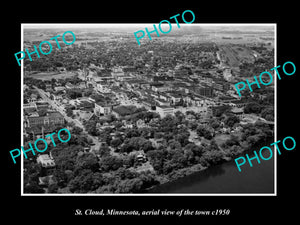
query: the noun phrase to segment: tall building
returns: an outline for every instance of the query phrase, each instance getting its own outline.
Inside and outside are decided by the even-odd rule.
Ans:
[[[213,97],[213,89],[212,87],[204,86],[200,86],[202,85],[195,87],[194,88],[195,93],[206,97]]]
[[[104,116],[109,115],[112,111],[112,105],[105,105],[101,102],[102,103],[97,103],[96,101],[95,105],[94,112],[96,116]]]

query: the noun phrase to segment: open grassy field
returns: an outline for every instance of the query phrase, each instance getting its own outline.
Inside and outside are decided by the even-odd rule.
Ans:
[[[226,142],[226,141],[230,139],[230,135],[228,134],[219,134],[215,136],[214,139],[219,147],[220,146],[222,146],[220,145]]]

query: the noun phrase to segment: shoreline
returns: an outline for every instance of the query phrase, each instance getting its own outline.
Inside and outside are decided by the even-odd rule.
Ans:
[[[169,175],[157,175],[160,184],[147,188],[145,193],[159,193],[157,192],[151,192],[154,190],[159,187],[163,185],[170,184],[188,176],[194,175],[194,174],[198,173],[203,172],[208,169],[225,164],[226,163],[234,161],[234,159],[244,154],[249,154],[253,153],[252,148],[246,148],[237,155],[233,157],[227,156],[222,157],[225,160],[220,163],[205,167],[200,164],[196,164],[192,166],[185,168],[180,169],[174,172],[175,174],[178,173],[178,177],[172,178],[170,180]],[[265,146],[265,143],[260,146],[260,147]],[[185,174],[182,172],[186,170]]]

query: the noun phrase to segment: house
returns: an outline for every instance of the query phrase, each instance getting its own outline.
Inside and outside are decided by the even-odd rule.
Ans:
[[[29,90],[29,86],[25,84],[23,86],[23,91],[25,91]]]
[[[49,92],[53,90],[52,88],[52,84],[47,84],[45,85],[46,87],[46,91]]]
[[[145,123],[145,121],[141,119],[140,119],[136,121],[136,124],[137,128],[141,128],[149,126]]]
[[[31,102],[27,104],[23,104],[23,109],[25,114],[31,113],[37,110],[37,106],[35,102]]]
[[[49,103],[45,101],[40,101],[36,102],[37,111],[38,110],[47,110],[49,107]]]
[[[53,100],[58,101],[62,101],[64,99],[63,95],[57,94],[54,95],[53,93],[51,96],[53,99]]]
[[[33,102],[37,101],[38,95],[33,93],[30,95],[30,100],[28,101]]]
[[[77,86],[72,84],[69,82],[65,84],[65,87],[68,89],[73,89],[77,88]]]
[[[129,121],[125,120],[122,120],[123,126],[125,128],[133,128],[133,124]]]
[[[159,98],[165,100],[165,101],[169,101],[170,100],[170,96],[167,95],[163,93],[160,93],[159,96]]]
[[[167,144],[166,139],[162,138],[158,138],[160,139],[149,139],[151,142],[153,147],[158,148]]]
[[[170,89],[166,86],[163,85],[165,84],[161,84],[157,83],[158,84],[151,84],[152,90],[156,92],[164,92],[169,90]]]
[[[85,89],[87,87],[86,82],[83,81],[78,84],[78,88],[83,89]]]
[[[243,119],[244,117],[244,112],[243,108],[241,108],[235,107],[231,109],[231,112],[240,119]]]
[[[37,159],[37,163],[41,164],[43,168],[44,167],[46,168],[53,167],[55,166],[55,163],[52,157],[51,157],[47,154],[42,154],[38,156]]]
[[[65,89],[65,87],[61,86],[57,86],[53,88],[55,89],[54,90],[58,92],[59,91],[64,91]]]
[[[122,68],[120,67],[114,67],[112,70],[111,74],[113,78],[118,79],[120,78],[118,77],[121,77],[125,75],[125,74]]]
[[[230,128],[227,128],[223,127],[219,129],[220,132],[224,134],[229,134],[230,132]]]
[[[194,115],[190,114],[189,114],[187,115],[186,116],[186,120],[191,121],[191,122],[196,120],[196,117]]]
[[[223,72],[223,76],[226,81],[232,81],[232,77],[233,79],[232,75],[231,70],[230,68],[225,68]]]
[[[143,163],[147,161],[147,159],[145,155],[141,153],[140,153],[136,155],[136,159],[138,163]]]
[[[96,88],[99,92],[104,93],[110,93],[110,89],[108,83],[105,81],[97,81],[96,84]]]

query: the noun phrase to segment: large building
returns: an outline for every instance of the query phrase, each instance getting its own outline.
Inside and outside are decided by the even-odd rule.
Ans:
[[[105,116],[111,114],[112,110],[112,105],[106,105],[101,102],[96,102],[95,105],[94,111],[95,115],[99,117],[100,116]]]
[[[206,97],[213,97],[213,88],[206,86],[199,86],[194,88],[195,93]]]
[[[25,117],[24,122],[24,127],[32,127],[42,125],[63,125],[65,121],[64,122],[64,118],[61,113],[57,112],[48,112],[46,116],[43,116]]]
[[[156,106],[156,112],[162,117],[164,117],[168,115],[174,115],[174,109],[173,107],[163,106]]]

